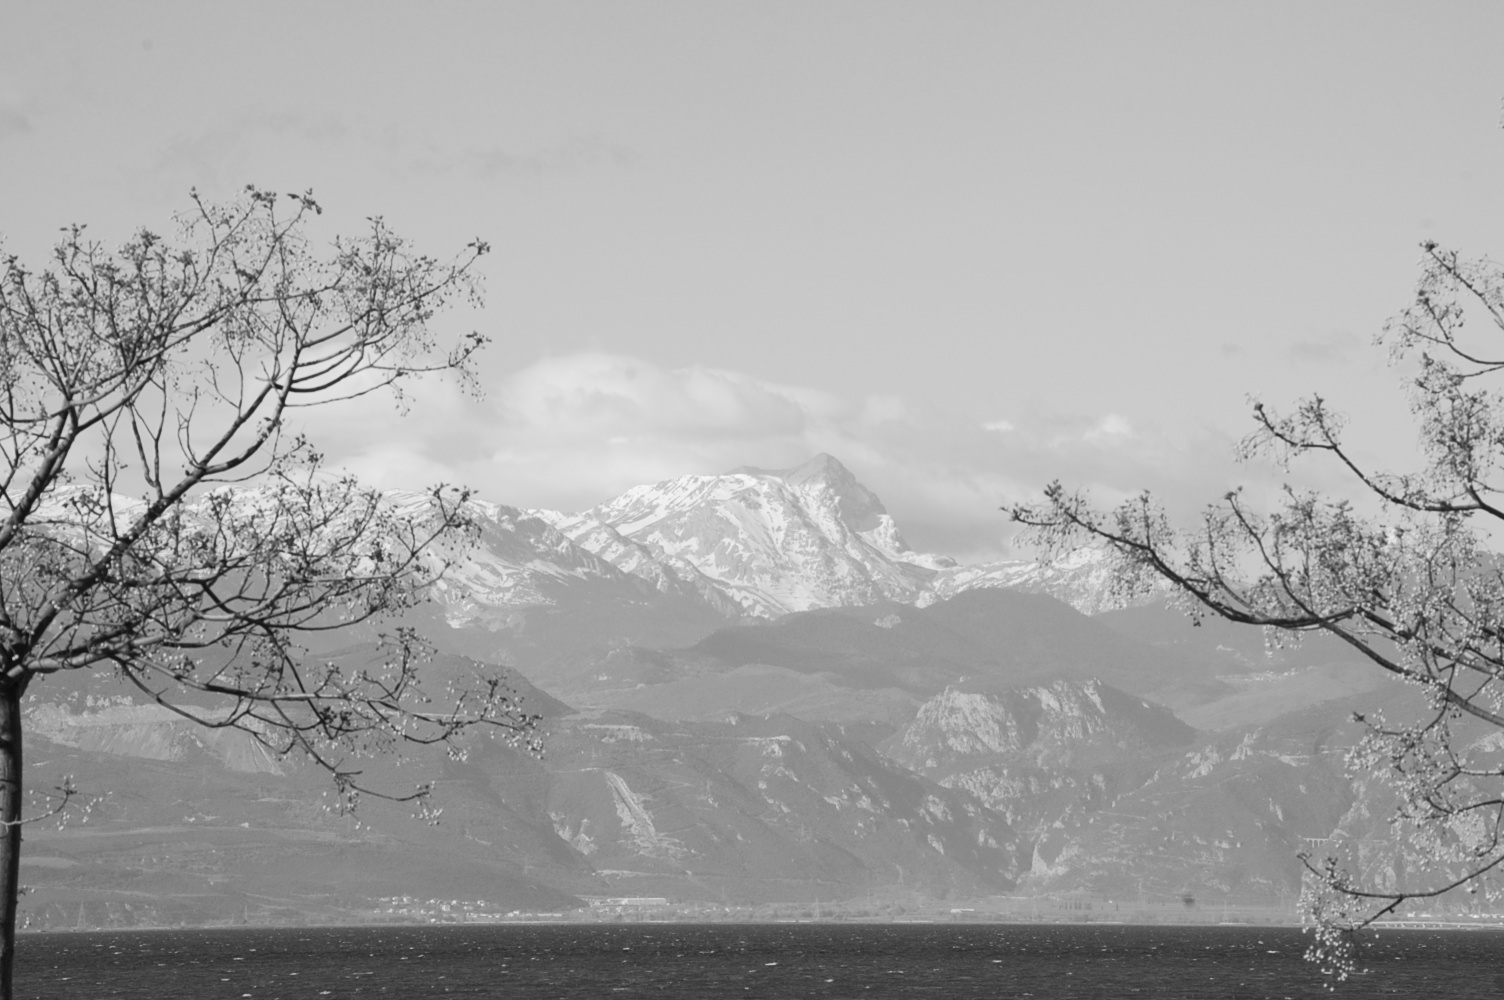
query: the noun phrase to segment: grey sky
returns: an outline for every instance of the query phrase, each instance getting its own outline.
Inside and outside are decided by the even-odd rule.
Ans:
[[[282,190],[315,189],[333,232],[377,212],[432,252],[450,252],[477,234],[491,240],[488,310],[462,321],[494,336],[482,405],[434,388],[404,422],[370,411],[318,428],[331,453],[376,480],[461,478],[499,502],[578,509],[639,481],[743,465],[787,466],[822,448],[838,455],[883,496],[915,543],[966,555],[991,550],[1005,531],[996,504],[1057,475],[1116,491],[1150,486],[1186,500],[1211,499],[1232,479],[1260,476],[1230,463],[1230,446],[1246,427],[1248,393],[1278,405],[1319,388],[1356,419],[1377,455],[1408,439],[1402,402],[1370,336],[1409,298],[1421,238],[1480,253],[1500,248],[1504,8],[1497,4],[569,3],[394,4],[5,4],[0,47],[0,227],[8,250],[36,259],[62,223],[81,220],[110,241],[143,223],[163,230],[191,187],[225,198],[247,182]]]

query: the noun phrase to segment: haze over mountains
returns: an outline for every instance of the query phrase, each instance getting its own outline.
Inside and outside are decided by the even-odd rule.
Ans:
[[[971,566],[912,550],[879,499],[829,455],[792,469],[678,477],[570,514],[477,502],[479,544],[412,617],[441,651],[431,668],[443,675],[480,661],[506,664],[527,704],[548,718],[543,760],[480,741],[467,762],[371,760],[370,773],[406,785],[425,773],[437,778],[444,822],[434,829],[377,804],[356,823],[311,806],[327,786],[321,774],[298,760],[269,758],[246,737],[198,733],[96,677],[60,678],[35,687],[27,705],[35,787],[72,775],[88,791],[107,793],[87,825],[30,834],[26,861],[33,919],[46,926],[444,916],[424,901],[444,898],[478,912],[565,910],[588,898],[663,897],[683,906],[1014,896],[1159,901],[1196,897],[1289,906],[1299,888],[1298,848],[1343,829],[1372,841],[1379,793],[1343,774],[1341,748],[1353,739],[1350,711],[1405,699],[1341,648],[1318,642],[1268,655],[1259,634],[1212,621],[1197,629],[1158,602],[1119,608],[1102,554],[1088,551],[1053,568],[1023,561]],[[370,635],[355,631],[319,656],[368,656]]]

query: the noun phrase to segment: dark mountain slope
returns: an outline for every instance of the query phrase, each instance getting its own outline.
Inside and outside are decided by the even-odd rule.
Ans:
[[[840,690],[851,692],[855,703],[872,705],[878,719],[954,685],[969,691],[995,691],[1062,678],[1083,681],[1096,677],[1119,689],[1183,710],[1234,693],[1204,662],[1178,649],[1161,649],[1115,631],[1045,595],[998,589],[971,591],[924,608],[888,603],[862,608],[823,609],[718,629],[692,646],[674,651],[619,647],[602,656],[576,662],[562,695],[573,702],[597,706],[626,705],[667,717],[703,717],[746,708],[746,674],[771,668],[796,675],[787,683],[803,692],[798,702],[814,713],[836,709]],[[726,688],[719,703],[714,692],[718,683]]]

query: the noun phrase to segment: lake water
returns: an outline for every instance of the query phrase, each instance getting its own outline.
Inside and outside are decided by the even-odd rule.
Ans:
[[[17,997],[59,1000],[127,997],[177,1000],[377,997],[670,998],[689,1000],[910,997],[981,998],[1193,998],[1199,1000],[1330,997],[1316,968],[1300,958],[1309,939],[1293,928],[1193,928],[1066,925],[576,924],[115,932],[25,935],[18,946]],[[1504,996],[1504,932],[1387,931],[1363,953],[1368,972],[1337,989],[1336,997]]]

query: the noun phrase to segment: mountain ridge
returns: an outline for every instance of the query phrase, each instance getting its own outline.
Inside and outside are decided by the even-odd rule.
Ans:
[[[824,452],[797,466],[776,470],[745,466],[720,475],[687,475],[633,487],[581,513],[515,508],[482,501],[474,505],[484,531],[474,558],[458,566],[440,597],[451,606],[453,625],[561,602],[568,587],[613,591],[626,601],[664,600],[698,604],[728,620],[777,618],[793,612],[894,602],[922,607],[976,589],[1008,588],[1052,594],[1091,614],[1122,605],[1111,586],[1111,562],[1102,550],[1084,549],[1052,565],[1017,559],[963,566],[950,557],[913,550],[881,500],[834,457]]]

